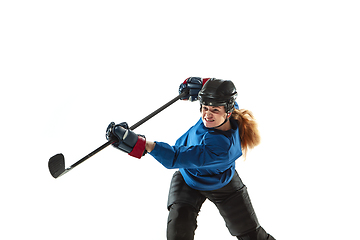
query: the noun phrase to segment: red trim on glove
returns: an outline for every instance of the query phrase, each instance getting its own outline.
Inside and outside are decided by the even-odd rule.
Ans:
[[[212,78],[203,78],[203,83],[202,81],[203,87],[204,85],[207,81],[211,79]]]
[[[184,84],[186,84],[188,79],[190,79],[190,77],[186,79],[185,80],[183,83]]]
[[[138,140],[132,150],[129,154],[131,156],[135,157],[139,159],[143,156],[144,150],[145,152],[146,139],[140,136],[138,136]]]

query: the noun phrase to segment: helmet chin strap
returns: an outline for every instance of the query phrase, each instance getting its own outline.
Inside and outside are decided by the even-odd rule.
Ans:
[[[223,123],[215,127],[209,128],[210,129],[214,129],[218,128],[222,126],[227,122],[228,122],[229,118],[231,115],[229,117],[229,113],[227,113],[227,116]]]
[[[218,126],[210,128],[210,129],[214,129],[218,128],[222,126],[227,122],[229,118],[227,117],[224,121],[223,123]]]

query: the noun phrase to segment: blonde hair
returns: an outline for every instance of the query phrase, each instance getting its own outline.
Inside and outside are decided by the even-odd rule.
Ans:
[[[243,153],[244,159],[246,159],[246,155],[248,150],[253,148],[258,145],[259,145],[260,141],[260,136],[257,123],[251,111],[243,109],[239,110],[238,109],[234,109],[233,114],[232,112],[231,118],[235,119],[238,123],[239,127],[239,133],[241,142],[241,146]]]

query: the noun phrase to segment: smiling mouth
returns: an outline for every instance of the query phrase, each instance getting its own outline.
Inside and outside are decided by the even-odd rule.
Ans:
[[[216,120],[211,119],[213,120],[210,120],[206,118],[205,117],[205,121],[208,122],[214,122]]]

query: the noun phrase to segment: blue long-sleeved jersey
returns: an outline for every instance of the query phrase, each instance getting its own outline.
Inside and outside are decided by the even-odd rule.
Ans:
[[[177,140],[173,147],[168,144],[163,142],[156,142],[155,148],[150,154],[165,167],[169,169],[179,168],[180,171],[186,183],[192,188],[203,191],[209,191],[218,189],[228,184],[231,180],[235,171],[235,160],[239,158],[242,154],[237,122],[234,120],[230,120],[231,125],[231,129],[227,131],[222,131],[214,129],[209,129],[205,127],[201,119]]]

